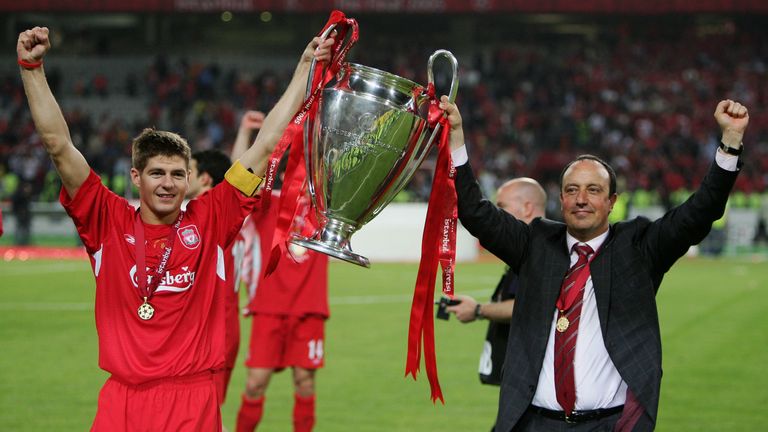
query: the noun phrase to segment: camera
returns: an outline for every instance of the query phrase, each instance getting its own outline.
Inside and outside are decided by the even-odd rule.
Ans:
[[[451,299],[447,297],[441,297],[439,301],[435,302],[436,305],[438,305],[436,316],[437,319],[448,320],[450,316],[449,312],[445,311],[448,306],[453,306],[457,305],[461,303],[461,301],[456,299]]]

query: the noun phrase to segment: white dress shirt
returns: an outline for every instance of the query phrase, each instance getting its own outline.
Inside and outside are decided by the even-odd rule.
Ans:
[[[621,405],[625,402],[627,386],[609,356],[602,336],[593,283],[590,275],[586,282],[574,357],[574,380],[576,392],[575,410],[589,410],[601,408],[609,408]],[[555,389],[554,354],[555,326],[559,313],[555,308],[553,315],[547,347],[532,404],[541,407],[562,412],[562,408],[558,402]],[[578,258],[577,252],[573,251],[573,245],[579,241],[567,233],[567,250],[571,252],[569,267],[573,266]],[[608,231],[586,243],[595,251],[599,250],[608,235]]]

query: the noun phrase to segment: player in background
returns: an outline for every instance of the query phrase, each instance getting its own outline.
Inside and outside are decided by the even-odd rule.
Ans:
[[[242,230],[247,245],[243,279],[248,289],[250,301],[245,313],[252,317],[249,351],[246,358],[247,374],[246,385],[237,419],[237,432],[256,430],[264,412],[265,394],[273,373],[292,367],[294,388],[293,430],[297,432],[310,432],[315,424],[315,372],[324,365],[324,325],[329,316],[328,301],[328,256],[291,244],[272,274],[265,279],[263,273],[270,253],[271,239],[277,221],[279,192],[276,188],[273,192],[271,204],[255,210],[247,219]],[[305,228],[311,209],[308,196],[303,196],[292,228],[298,232]],[[233,159],[247,147],[247,140],[238,140],[233,148]],[[255,113],[246,113],[243,122]]]
[[[140,209],[135,209],[123,198],[106,189],[72,141],[68,127],[46,80],[42,61],[50,48],[49,29],[37,27],[20,33],[16,49],[20,72],[35,127],[62,180],[61,202],[72,219],[88,252],[96,281],[95,317],[99,340],[99,366],[111,374],[101,390],[92,430],[113,432],[145,430],[220,431],[222,426],[214,374],[224,366],[224,284],[223,251],[232,243],[247,213],[259,202],[255,197],[261,179],[253,173],[264,173],[269,156],[302,100],[311,59],[329,60],[333,39],[314,38],[304,51],[286,92],[264,121],[263,131],[252,145],[227,172],[225,181],[191,202],[183,212],[180,207],[189,185],[189,145],[177,134],[147,128],[133,140],[131,179],[139,191]],[[156,400],[174,401],[159,404]]]
[[[227,389],[236,360],[240,342],[239,303],[238,299],[241,276],[241,271],[245,249],[243,235],[238,231],[235,241],[225,250],[223,255],[226,278],[225,313],[225,361],[223,369],[216,374],[216,382],[220,406],[224,404],[226,396]],[[207,192],[220,183],[225,180],[225,174],[232,162],[228,156],[217,150],[206,150],[193,153],[190,162],[189,188],[187,192],[187,198],[193,199]]]

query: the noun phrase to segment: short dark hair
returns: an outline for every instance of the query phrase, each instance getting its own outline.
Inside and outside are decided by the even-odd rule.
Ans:
[[[572,165],[580,161],[586,160],[590,160],[595,161],[599,163],[605,168],[609,175],[609,196],[616,194],[617,184],[616,175],[614,170],[608,163],[596,156],[588,154],[584,154],[579,156],[575,159],[567,164],[562,171],[560,175],[560,181],[559,181],[561,192],[563,187],[563,181],[565,173]]]
[[[205,150],[203,151],[199,151],[192,154],[192,159],[196,161],[198,174],[208,173],[213,182],[212,186],[215,186],[224,180],[225,174],[232,164],[228,156],[218,150]]]
[[[140,172],[145,168],[149,159],[158,155],[165,156],[178,156],[182,157],[188,166],[191,154],[191,150],[186,140],[176,133],[165,131],[160,131],[153,128],[145,128],[138,136],[133,139],[132,146],[132,166]]]

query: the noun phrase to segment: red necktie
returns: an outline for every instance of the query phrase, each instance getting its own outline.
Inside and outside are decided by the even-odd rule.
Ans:
[[[573,248],[578,254],[577,262],[568,270],[563,282],[557,304],[559,313],[556,325],[554,362],[555,384],[557,399],[566,414],[570,415],[574,409],[576,398],[573,365],[584,290],[589,274],[589,257],[594,251],[588,244],[575,244]]]

